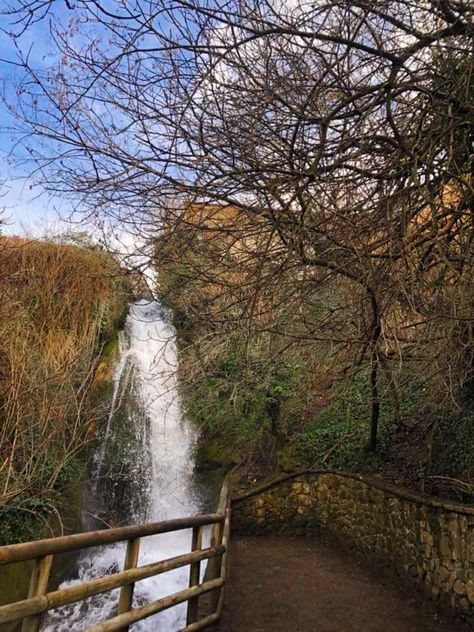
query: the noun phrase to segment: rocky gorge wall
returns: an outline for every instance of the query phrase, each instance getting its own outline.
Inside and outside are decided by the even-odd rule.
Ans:
[[[267,483],[236,499],[233,506],[232,533],[311,535],[322,529],[332,534],[347,546],[353,547],[373,561],[397,572],[405,583],[421,588],[432,598],[462,611],[474,621],[474,507],[422,496],[368,477],[332,472],[307,472]]]

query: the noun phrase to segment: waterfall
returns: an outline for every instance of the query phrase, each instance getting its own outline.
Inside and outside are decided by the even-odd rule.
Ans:
[[[118,362],[114,377],[114,386],[107,423],[94,460],[93,473],[86,508],[90,515],[89,526],[97,528],[97,523],[130,524],[146,521],[157,521],[195,514],[201,510],[197,491],[194,485],[192,453],[194,438],[192,430],[183,422],[177,394],[175,370],[177,361],[174,330],[162,308],[155,302],[140,301],[132,305],[127,319]],[[115,614],[119,590],[50,612],[41,629],[48,632],[66,632],[83,629]],[[126,545],[121,543],[96,548],[83,552],[77,562],[77,577],[63,583],[62,587],[120,570],[123,566]],[[191,533],[187,531],[142,538],[138,565],[146,564],[190,551]],[[190,568],[183,568],[141,581],[135,585],[134,606],[152,601],[187,587]],[[186,606],[182,604],[134,625],[133,630],[170,632],[184,627]]]

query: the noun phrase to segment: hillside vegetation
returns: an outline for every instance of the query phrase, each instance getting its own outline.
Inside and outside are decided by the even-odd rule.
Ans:
[[[111,256],[96,247],[88,248],[42,241],[1,237],[0,242],[0,444],[1,457],[0,478],[0,541],[5,542],[30,535],[51,512],[60,510],[62,494],[71,482],[76,483],[82,476],[82,449],[94,435],[96,418],[100,417],[100,402],[90,397],[95,371],[104,346],[113,338],[115,330],[126,308],[127,290],[118,264]]]
[[[255,239],[245,238],[247,228],[235,208],[232,238],[221,222],[215,230],[194,229],[195,218],[185,213],[180,231],[164,232],[157,243],[157,258],[161,266],[159,290],[163,301],[172,309],[180,343],[181,389],[187,416],[202,429],[202,445],[198,460],[203,467],[229,466],[235,462],[246,463],[253,474],[312,467],[377,472],[428,492],[446,494],[463,501],[472,499],[474,468],[474,398],[468,325],[437,315],[431,324],[402,300],[386,302],[383,317],[384,334],[376,346],[379,365],[374,394],[370,350],[370,312],[362,294],[343,280],[331,277],[323,281],[299,268],[280,274],[277,284],[263,283],[258,292],[246,282],[250,257],[258,257],[263,271],[274,263],[261,261],[261,251]],[[462,283],[425,283],[433,310],[450,303],[452,312],[465,313],[469,311],[471,274],[466,272]],[[374,402],[377,407],[377,448],[370,449]],[[248,306],[253,292],[255,298],[252,312]]]

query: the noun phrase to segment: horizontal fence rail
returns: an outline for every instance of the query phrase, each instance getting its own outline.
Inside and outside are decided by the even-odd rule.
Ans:
[[[0,547],[0,565],[30,560],[35,560],[27,598],[0,607],[0,624],[22,620],[22,632],[38,632],[42,615],[50,610],[119,588],[120,592],[116,616],[87,628],[84,632],[128,631],[130,625],[183,602],[188,602],[186,624],[182,632],[192,632],[203,629],[218,621],[222,613],[230,530],[230,486],[227,478],[223,485],[216,513],[132,526],[94,531]],[[117,542],[127,542],[123,570],[64,588],[47,592],[49,577],[54,555]],[[191,552],[138,567],[138,557],[141,538],[149,536],[177,531],[192,528],[192,543]],[[136,608],[132,607],[135,582],[190,565],[189,586],[180,591]],[[199,619],[199,596],[211,592],[212,613]],[[210,547],[202,548],[202,529],[208,526],[212,527]],[[205,579],[200,582],[202,561],[209,561]]]
[[[0,564],[34,559],[40,556],[69,552],[106,544],[116,543],[122,541],[191,528],[197,526],[205,526],[214,524],[222,521],[222,516],[216,513],[172,520],[127,527],[121,527],[81,533],[0,547]]]

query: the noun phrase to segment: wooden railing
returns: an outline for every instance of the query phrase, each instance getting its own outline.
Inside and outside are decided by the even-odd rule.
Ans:
[[[84,632],[99,632],[126,631],[130,625],[171,607],[187,601],[187,622],[183,632],[192,632],[203,629],[218,621],[222,615],[230,530],[230,485],[225,480],[216,513],[153,523],[88,532],[0,547],[0,565],[34,559],[28,595],[26,599],[0,607],[0,624],[15,621],[22,621],[22,632],[38,632],[42,615],[50,610],[119,588],[118,612],[116,616],[87,628]],[[123,570],[118,572],[67,587],[48,592],[49,575],[54,555],[123,541],[127,542]],[[192,545],[189,553],[141,566],[137,565],[141,537],[178,531],[183,529],[192,529]],[[189,586],[185,589],[136,608],[132,607],[134,587],[137,581],[190,565]],[[199,620],[199,596],[211,592],[212,612]],[[213,526],[210,547],[202,548],[202,531],[205,526]],[[204,579],[201,583],[201,562],[208,560],[208,567]]]

